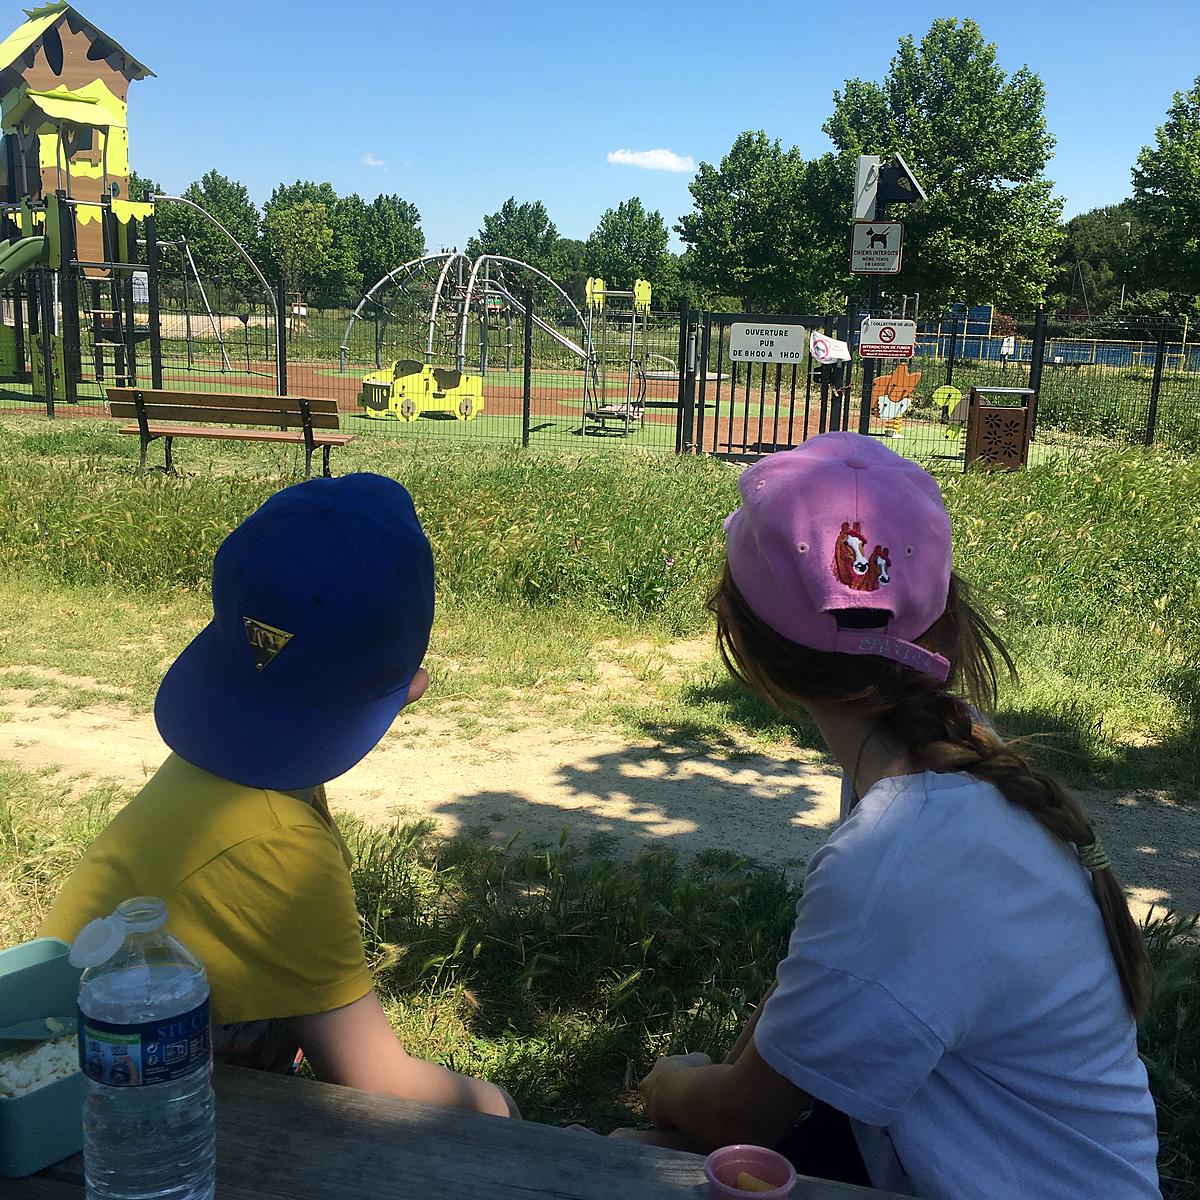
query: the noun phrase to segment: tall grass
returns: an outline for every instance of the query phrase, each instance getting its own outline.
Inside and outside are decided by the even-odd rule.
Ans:
[[[953,523],[957,567],[993,603],[1000,631],[1018,653],[1024,686],[1008,695],[1001,716],[1006,732],[1036,737],[1035,752],[1077,782],[1118,787],[1152,786],[1191,796],[1200,788],[1200,684],[1191,647],[1200,612],[1191,547],[1200,541],[1200,462],[1133,449],[1068,463],[1051,461],[1021,473],[948,475],[942,480]],[[705,459],[658,459],[637,455],[552,456],[511,450],[424,445],[413,448],[362,438],[344,452],[342,470],[372,469],[398,477],[410,487],[435,550],[441,611],[448,622],[458,610],[505,612],[496,619],[537,622],[539,613],[568,607],[670,634],[696,633],[708,626],[702,603],[720,567],[723,518],[737,502],[736,473]],[[61,582],[146,591],[205,590],[213,554],[223,535],[281,484],[277,461],[264,452],[226,451],[206,474],[136,476],[127,443],[100,423],[19,423],[0,424],[0,568],[37,570]],[[728,715],[756,729],[762,711],[740,703]]]

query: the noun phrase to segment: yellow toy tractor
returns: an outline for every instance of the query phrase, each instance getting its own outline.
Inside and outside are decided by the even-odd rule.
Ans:
[[[426,412],[448,413],[460,421],[473,420],[483,409],[482,377],[450,369],[435,368],[415,360],[398,360],[386,367],[363,376],[359,402],[365,416],[378,419],[396,419],[409,423]]]

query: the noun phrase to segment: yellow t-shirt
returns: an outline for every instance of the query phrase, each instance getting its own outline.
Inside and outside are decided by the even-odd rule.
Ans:
[[[351,856],[336,829],[308,804],[284,793],[246,787],[209,774],[172,755],[96,840],[67,881],[43,924],[42,934],[70,941],[91,919],[111,913],[120,901],[139,894],[161,897],[168,906],[168,929],[203,963],[210,982],[213,1026],[265,1021],[333,1010],[355,1001],[371,990],[350,872]]]

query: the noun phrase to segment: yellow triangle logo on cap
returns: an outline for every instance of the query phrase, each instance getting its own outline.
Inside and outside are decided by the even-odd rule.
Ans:
[[[279,653],[288,643],[294,635],[248,617],[243,617],[248,640],[258,671],[262,671]]]

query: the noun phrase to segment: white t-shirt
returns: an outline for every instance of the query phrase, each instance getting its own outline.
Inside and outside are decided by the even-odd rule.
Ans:
[[[927,773],[883,780],[871,789],[810,862],[788,953],[754,1035],[760,1057],[799,1088],[849,1115],[874,1186],[934,1200],[1074,1200],[1158,1198],[1156,1116],[1136,1040],[1089,880],[1074,854],[992,786],[966,775]]]

